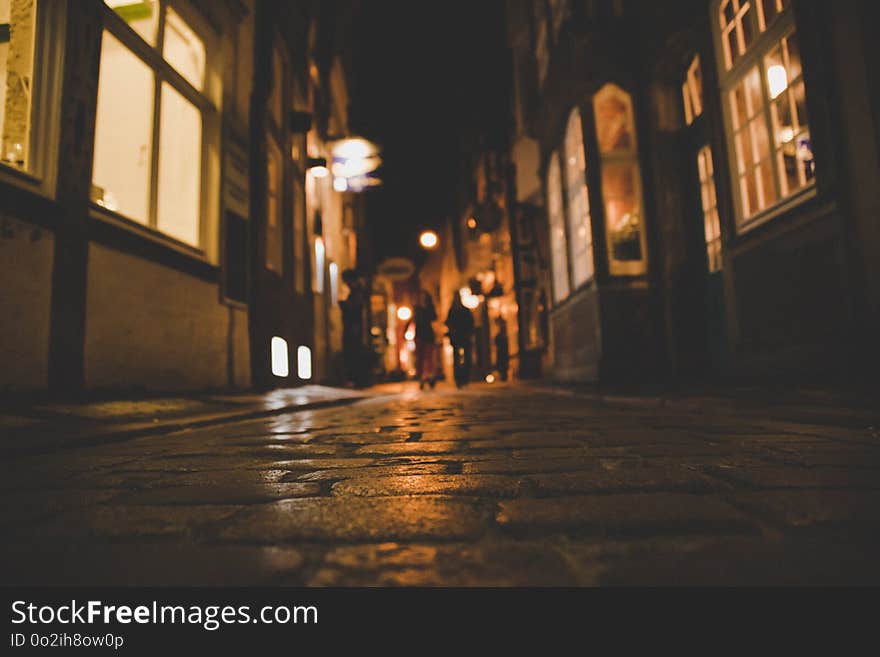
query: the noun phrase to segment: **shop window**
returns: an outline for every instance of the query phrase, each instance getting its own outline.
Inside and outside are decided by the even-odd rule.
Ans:
[[[722,266],[721,255],[721,237],[717,198],[714,177],[714,165],[710,146],[706,145],[698,153],[697,160],[701,194],[701,203],[704,221],[704,232],[707,251],[708,270],[713,273],[720,271]]]
[[[107,0],[99,73],[92,191],[91,198],[95,204],[193,247],[201,247],[206,115],[213,109],[205,93],[206,51],[204,39],[174,10],[154,0]]]
[[[271,115],[278,129],[282,128],[283,87],[284,73],[283,58],[278,48],[272,48],[272,87],[270,92],[269,105]]]
[[[0,166],[11,168],[9,179],[18,181],[35,178],[44,183],[54,171],[51,165],[55,155],[49,151],[56,147],[58,121],[57,100],[60,90],[60,67],[55,65],[60,60],[63,49],[64,4],[32,0],[0,0]],[[23,178],[12,171],[29,175]]]
[[[281,188],[282,170],[281,153],[271,137],[267,137],[267,202],[266,211],[267,215],[266,232],[266,268],[278,274],[282,274],[283,242],[281,215]]]
[[[610,275],[640,275],[646,272],[647,266],[645,232],[643,222],[643,195],[633,108],[630,95],[615,85],[607,84],[594,96],[594,109],[598,144],[601,158],[601,175],[609,269]]]
[[[682,92],[686,123],[687,125],[691,125],[695,119],[702,115],[703,109],[702,74],[699,56],[695,56],[687,71],[686,78],[682,86]]]
[[[812,188],[815,176],[815,162],[806,109],[806,95],[799,46],[789,2],[782,0],[757,0],[754,4],[737,0],[724,0],[719,4],[720,48],[724,54],[721,81],[734,179],[738,229],[744,229],[759,222],[775,206],[803,191]],[[752,37],[742,40],[734,58],[729,36],[730,29],[746,31]],[[731,28],[731,12],[736,13],[737,28]]]
[[[554,151],[551,157],[548,167],[546,186],[547,207],[550,236],[551,262],[553,283],[553,299],[558,302],[566,298],[570,293],[564,208],[563,203],[561,174],[558,153]]]
[[[592,279],[594,274],[594,264],[592,242],[592,228],[586,176],[586,165],[580,109],[575,108],[570,115],[566,131],[564,147],[565,167],[565,182],[567,209],[569,245],[572,285],[576,288]]]

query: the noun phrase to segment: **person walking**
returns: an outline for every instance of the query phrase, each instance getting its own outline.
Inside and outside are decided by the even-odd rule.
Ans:
[[[434,388],[436,381],[435,358],[435,342],[436,336],[432,323],[438,319],[432,296],[424,290],[421,302],[415,307],[412,321],[414,326],[416,351],[416,367],[421,389],[427,384]]]
[[[469,382],[471,363],[472,338],[475,330],[473,315],[470,310],[464,307],[459,294],[455,293],[453,297],[452,304],[445,323],[448,328],[448,337],[453,348],[454,362],[454,377],[457,388],[461,388]]]
[[[343,360],[344,376],[346,384],[353,387],[364,387],[367,382],[367,372],[364,354],[364,317],[365,305],[367,300],[363,282],[356,272],[351,269],[346,269],[342,274],[343,281],[348,288],[348,296],[338,302],[342,313],[343,341]]]
[[[507,323],[502,317],[498,317],[496,321],[498,332],[495,338],[496,356],[496,367],[499,373],[500,379],[505,382],[508,380],[510,355],[509,354],[509,341],[507,331]]]

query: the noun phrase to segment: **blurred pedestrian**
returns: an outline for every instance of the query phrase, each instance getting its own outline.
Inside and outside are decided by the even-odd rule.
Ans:
[[[416,367],[421,389],[427,384],[433,388],[436,383],[436,355],[435,342],[436,338],[433,323],[438,318],[432,297],[427,291],[423,291],[421,301],[414,309],[412,322],[414,326],[416,350]]]
[[[498,332],[495,338],[496,356],[496,365],[501,381],[508,381],[509,359],[509,340],[507,332],[507,323],[502,317],[498,317],[496,321]]]
[[[367,364],[365,355],[366,349],[364,342],[364,313],[366,305],[366,293],[365,286],[360,276],[353,269],[346,269],[342,274],[342,278],[348,289],[348,296],[344,299],[340,299],[339,304],[342,314],[343,336],[343,362],[344,376],[346,384],[356,387],[361,387],[367,385]]]
[[[452,304],[445,323],[448,328],[448,337],[453,348],[454,360],[454,377],[457,388],[461,388],[469,382],[471,363],[472,340],[475,328],[472,312],[464,306],[458,293],[453,296]]]

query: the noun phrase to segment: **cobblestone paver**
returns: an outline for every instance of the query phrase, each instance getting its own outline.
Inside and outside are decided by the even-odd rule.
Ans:
[[[226,425],[5,459],[0,467],[0,528],[4,535],[0,571],[4,584],[371,585],[880,584],[880,440],[873,408],[848,412],[831,403],[823,414],[812,401],[785,405],[716,398],[597,397],[539,387],[481,385],[460,392],[445,388],[426,394],[410,388],[340,408],[311,410]]]

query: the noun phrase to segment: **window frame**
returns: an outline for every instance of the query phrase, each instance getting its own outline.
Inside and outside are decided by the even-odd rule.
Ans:
[[[602,215],[608,272],[611,277],[639,277],[648,275],[650,261],[648,249],[646,207],[638,131],[638,125],[634,95],[614,82],[606,82],[592,96],[595,135],[597,140],[600,188],[602,203]],[[613,257],[612,231],[609,230],[608,217],[608,199],[605,192],[605,170],[608,165],[629,165],[634,173],[634,194],[637,200],[640,220],[639,239],[641,258],[637,260],[620,260]],[[599,139],[600,129],[597,102],[606,90],[620,92],[627,100],[629,117],[631,121],[632,148],[626,151],[603,152]]]
[[[220,187],[220,163],[212,161],[212,150],[219,153],[221,136],[220,115],[221,78],[212,67],[213,54],[219,51],[219,36],[211,25],[186,3],[178,0],[158,0],[159,13],[155,45],[151,45],[106,3],[101,2],[103,19],[99,40],[107,31],[153,72],[152,147],[150,167],[150,192],[147,224],[141,223],[119,212],[111,210],[91,200],[89,204],[91,217],[121,226],[186,254],[208,262],[219,261],[219,244],[215,243],[219,231]],[[201,120],[201,149],[198,230],[198,245],[192,245],[158,229],[158,188],[160,147],[161,95],[163,82],[167,84],[200,112]],[[165,18],[169,7],[174,10],[201,39],[205,48],[205,66],[203,90],[199,91],[163,57]],[[93,140],[97,137],[97,125]]]
[[[569,253],[567,227],[567,219],[565,209],[561,162],[558,149],[554,149],[549,157],[544,177],[549,237],[552,291],[553,303],[557,305],[569,297],[572,293],[569,263]],[[559,226],[555,225],[551,199],[551,173],[555,168],[558,173],[556,177],[559,212]],[[561,226],[562,232],[561,244],[557,244],[554,238],[554,230]],[[558,283],[565,280],[565,287],[564,292]]]
[[[760,0],[738,0],[750,3],[747,17],[753,29],[751,43],[728,68],[720,18],[722,4],[729,0],[713,0],[710,6],[710,21],[712,28],[721,105],[728,167],[734,207],[734,229],[738,237],[786,213],[817,195],[817,172],[805,186],[783,197],[778,158],[778,148],[773,130],[772,105],[775,100],[769,92],[765,66],[766,57],[781,44],[782,40],[793,35],[800,36],[791,0],[786,0],[787,4],[761,31],[760,24],[763,20],[763,10],[760,6]],[[730,104],[730,95],[756,68],[758,73],[762,98],[762,108],[750,121],[760,117],[767,134],[776,200],[750,216],[745,215],[735,140],[737,133],[733,126],[733,113]],[[804,84],[805,101],[808,106],[809,91],[804,83],[803,60],[799,84]],[[812,134],[809,115],[806,128]],[[792,84],[790,79],[786,91],[790,91]]]
[[[61,104],[57,101],[61,96],[65,63],[66,30],[68,2],[40,0],[35,3],[33,66],[31,76],[32,94],[29,112],[31,125],[27,144],[29,169],[21,169],[5,163],[0,156],[0,183],[12,185],[51,199],[56,196],[57,190],[61,111]]]
[[[589,195],[589,189],[582,112],[577,104],[569,113],[562,145],[562,181],[564,204],[563,202],[567,239],[567,254],[569,262],[570,288],[573,291],[591,283],[595,278],[595,257],[593,240],[592,217]],[[578,156],[570,150],[571,131],[576,127],[579,133],[579,155],[583,163],[583,168],[579,171],[580,187],[578,191],[583,197],[583,215],[579,217],[574,216],[575,207],[572,202],[572,187],[577,183],[570,180],[571,165],[570,158]],[[577,246],[575,229],[580,227],[585,223],[587,238],[586,248],[582,252],[574,253]],[[582,280],[575,280],[577,256],[584,257],[588,264],[586,277]]]

